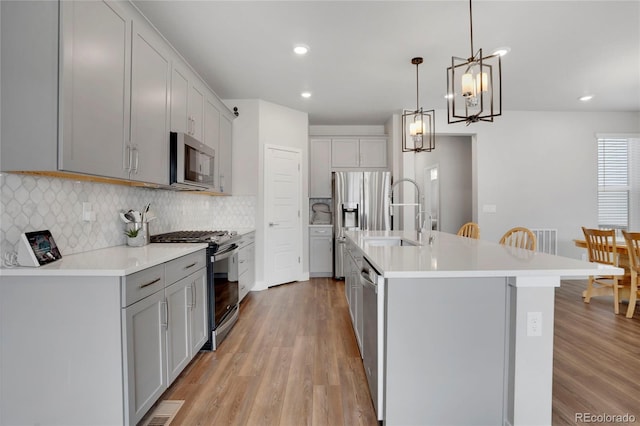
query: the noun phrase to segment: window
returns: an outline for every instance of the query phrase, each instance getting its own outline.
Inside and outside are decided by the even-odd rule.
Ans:
[[[598,224],[600,228],[621,230],[640,229],[640,145],[637,138],[608,136],[598,136]]]

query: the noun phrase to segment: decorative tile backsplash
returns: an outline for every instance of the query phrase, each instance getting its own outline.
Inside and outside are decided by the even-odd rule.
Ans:
[[[50,229],[63,255],[125,244],[124,225],[118,213],[129,209],[142,210],[147,203],[151,203],[151,210],[157,218],[149,224],[151,234],[180,230],[229,230],[255,227],[256,196],[211,196],[165,190],[123,186],[36,176],[0,173],[0,254],[16,251],[21,232]],[[83,203],[91,203],[91,210],[95,213],[96,221],[88,222],[82,220]]]

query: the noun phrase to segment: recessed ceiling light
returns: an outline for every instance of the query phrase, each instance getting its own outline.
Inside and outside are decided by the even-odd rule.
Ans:
[[[294,46],[294,52],[299,55],[305,55],[309,50],[309,46],[301,44]]]
[[[449,93],[447,94],[445,94],[444,97],[446,99],[452,99],[454,97],[453,94]]]
[[[306,92],[302,92],[301,95],[304,98],[310,98],[311,96],[311,92],[305,91]]]
[[[579,98],[578,99],[583,102],[586,102],[591,100],[595,96],[591,95],[586,95]]]
[[[509,53],[511,49],[508,47],[502,47],[495,49],[492,54],[493,55],[504,56]]]

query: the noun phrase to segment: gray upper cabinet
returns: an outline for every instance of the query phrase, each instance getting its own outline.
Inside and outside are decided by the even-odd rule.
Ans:
[[[171,77],[171,94],[170,99],[171,131],[187,133],[215,150],[214,178],[214,187],[216,191],[229,194],[231,187],[231,173],[232,113],[213,92],[206,87],[193,71],[188,70],[186,65],[176,57],[173,63]]]
[[[339,138],[333,138],[331,142],[331,164],[332,168],[387,168],[387,141],[385,137],[341,137]]]
[[[368,137],[359,139],[359,148],[360,152],[359,163],[359,167],[370,168],[385,168],[388,166],[387,161],[387,138],[382,138]]]
[[[205,101],[204,110],[204,133],[203,138],[206,145],[214,149],[215,154],[214,165],[214,186],[217,190],[220,185],[219,179],[220,163],[220,112],[216,104],[211,98],[207,97]]]
[[[129,101],[131,18],[117,4],[101,2],[65,2],[61,2],[61,30],[62,89],[60,93],[61,119],[60,169],[70,171],[120,178],[128,178],[125,149],[129,128]]]
[[[189,79],[187,71],[178,63],[174,63],[172,68],[171,85],[171,103],[170,107],[171,113],[171,118],[170,123],[172,131],[182,133],[188,133],[188,105]]]
[[[131,159],[130,178],[135,180],[169,185],[168,167],[168,136],[169,132],[168,113],[168,101],[170,66],[168,53],[164,49],[164,44],[157,35],[143,24],[133,23],[133,44],[131,87],[131,129],[129,155]]]
[[[219,147],[220,135],[220,113],[219,108],[213,100],[207,97],[204,108],[204,129],[203,142],[207,145],[215,150],[217,155]]]
[[[331,167],[331,139],[314,139],[310,139],[309,158],[309,198],[329,198],[332,196]]]
[[[228,193],[230,189],[231,139],[231,122],[233,114],[182,59],[131,3],[118,1],[0,2],[0,37],[2,41],[1,84],[2,96],[0,100],[2,119],[0,143],[2,171],[64,171],[164,185],[168,185],[169,130],[187,133],[215,148],[220,171],[216,185]]]
[[[232,151],[232,119],[226,115],[221,115],[220,120],[220,138],[219,171],[219,188],[220,192],[231,194],[232,192],[232,163],[231,159]]]
[[[356,138],[334,138],[331,142],[331,166],[335,168],[344,167],[359,167],[359,140]]]
[[[200,85],[196,79],[192,79],[189,89],[188,133],[198,141],[203,142],[204,110],[205,89]]]

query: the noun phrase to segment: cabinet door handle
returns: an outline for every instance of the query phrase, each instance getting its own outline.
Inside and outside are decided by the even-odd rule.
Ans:
[[[196,262],[193,263],[189,265],[184,267],[183,270],[189,269],[190,268],[196,265],[198,263]]]
[[[147,287],[156,283],[160,281],[161,279],[161,277],[159,277],[154,280],[145,284],[140,285],[139,288],[141,289]]]
[[[166,320],[167,325],[167,329],[171,320],[170,317],[170,311],[169,304],[167,299],[165,299],[166,313],[167,322]]]
[[[166,330],[168,327],[168,303],[166,299],[162,302],[163,307],[164,319],[164,320],[165,321],[161,322],[161,326],[165,328]]]
[[[139,158],[139,152],[137,148],[132,148],[132,151],[135,155],[135,157],[133,169],[134,174],[137,174],[138,172]]]
[[[191,307],[194,309],[196,308],[197,299],[197,295],[196,291],[197,291],[195,283],[191,285],[192,301]]]
[[[130,171],[131,170],[132,160],[132,150],[130,145],[128,143],[126,146],[127,166],[126,164],[125,169],[126,170]]]

